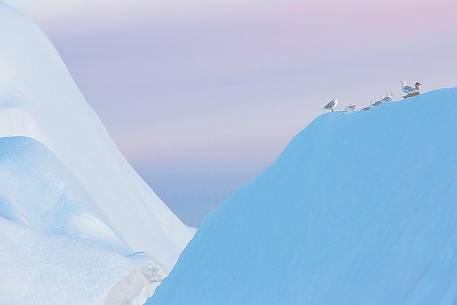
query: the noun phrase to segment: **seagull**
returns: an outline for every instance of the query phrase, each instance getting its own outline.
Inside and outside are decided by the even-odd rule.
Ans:
[[[333,113],[334,109],[338,104],[338,99],[336,98],[332,100],[329,103],[323,107],[324,109],[328,110],[332,109],[331,110]]]
[[[380,100],[379,100],[372,104],[372,106],[377,106],[381,105],[384,101],[383,102],[383,97],[381,96]]]
[[[372,106],[372,102],[370,102],[370,106],[365,107],[360,110],[362,111],[366,111],[370,110]]]
[[[389,92],[388,92],[384,98],[382,100],[385,102],[389,102],[393,100],[393,93]]]
[[[417,90],[416,89],[412,87],[405,84],[405,81],[401,81],[402,89],[403,92],[407,94],[413,93]],[[416,86],[414,87],[418,88],[420,85],[420,83],[416,83]]]
[[[356,109],[356,105],[354,104],[352,104],[348,106],[344,109],[344,112],[351,112],[355,110]]]
[[[416,81],[414,89],[406,94],[407,95],[403,96],[404,99],[420,95],[420,86],[422,86],[422,84]],[[413,87],[407,86],[403,86],[402,88],[404,88],[408,87],[408,90]],[[406,92],[405,89],[402,90],[405,92]],[[403,82],[402,86],[404,84]]]

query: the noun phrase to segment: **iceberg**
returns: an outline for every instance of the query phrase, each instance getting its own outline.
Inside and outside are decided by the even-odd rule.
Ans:
[[[401,102],[385,103],[367,112],[335,112],[320,116],[294,138],[274,164],[258,177],[237,191],[206,219],[170,274],[147,304],[152,305],[309,305],[374,305],[399,304],[408,305],[455,305],[457,293],[457,114],[454,107],[457,100],[457,88],[436,90]]]
[[[72,79],[54,46],[34,22],[4,2],[0,1],[0,238],[0,268],[2,275],[0,282],[0,303],[11,305],[43,304],[50,305],[134,305],[143,304],[172,268],[182,250],[193,236],[195,230],[186,226],[176,217],[131,167],[118,150],[96,114],[88,104]]]

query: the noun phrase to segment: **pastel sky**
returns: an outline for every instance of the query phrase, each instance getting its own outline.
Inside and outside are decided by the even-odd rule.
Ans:
[[[78,85],[104,122],[116,142],[127,158],[174,212],[188,224],[197,226],[204,216],[239,186],[252,179],[273,161],[292,137],[321,112],[322,104],[337,96],[343,105],[355,103],[362,107],[390,90],[400,97],[400,80],[422,81],[425,91],[441,87],[456,86],[457,56],[457,2],[447,0],[428,1],[352,0],[345,1],[329,0],[236,0],[205,1],[201,0],[65,0],[12,0],[39,23],[56,45]]]

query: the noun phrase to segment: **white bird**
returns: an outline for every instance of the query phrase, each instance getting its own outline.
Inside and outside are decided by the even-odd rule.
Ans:
[[[410,86],[406,85],[405,81],[401,81],[402,89],[403,92],[407,94],[408,94],[412,93],[416,91],[416,89]],[[419,83],[416,83],[416,88],[417,88]]]
[[[372,106],[377,106],[381,105],[384,101],[383,102],[383,97],[381,96],[380,100],[377,101],[372,104]]]
[[[361,109],[361,111],[367,111],[371,109],[373,103],[371,102],[370,101],[370,105]]]
[[[333,112],[335,107],[338,105],[338,99],[336,98],[332,100],[329,103],[323,107],[325,108],[323,109],[330,110]]]
[[[350,104],[352,105],[348,105],[344,110],[344,112],[351,112],[355,110],[356,109],[356,105],[354,104]]]
[[[393,100],[393,93],[389,92],[388,92],[384,98],[382,100],[385,102],[389,102]]]

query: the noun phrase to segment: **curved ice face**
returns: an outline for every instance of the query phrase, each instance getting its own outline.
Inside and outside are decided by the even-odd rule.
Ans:
[[[42,144],[30,138],[20,137],[0,138],[0,217],[10,220],[33,229],[42,233],[55,234],[94,241],[100,247],[126,255],[133,252],[110,228],[105,222],[101,213],[91,199],[82,188],[79,183],[50,151]]]

